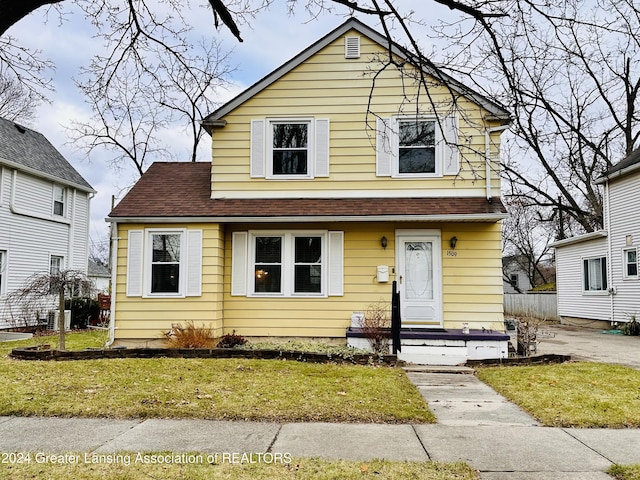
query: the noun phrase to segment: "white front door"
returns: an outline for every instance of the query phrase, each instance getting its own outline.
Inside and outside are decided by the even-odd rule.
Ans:
[[[426,230],[406,232],[400,231],[396,232],[397,260],[398,271],[397,275],[400,297],[402,328],[435,328],[442,327],[441,263],[441,238],[440,231]]]

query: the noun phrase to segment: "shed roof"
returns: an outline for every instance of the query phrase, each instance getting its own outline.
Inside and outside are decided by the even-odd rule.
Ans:
[[[320,221],[397,220],[436,221],[477,221],[494,222],[506,217],[506,211],[499,198],[495,198],[490,204],[484,197],[379,198],[285,198],[211,199],[211,164],[207,162],[159,162],[151,165],[137,183],[111,212],[109,216],[112,221],[143,221],[177,222],[197,219],[224,223],[253,221],[258,222],[290,221],[295,222]]]
[[[96,192],[91,186],[47,139],[43,134],[6,119],[0,117],[0,163],[46,177],[54,179],[62,183],[90,192]]]

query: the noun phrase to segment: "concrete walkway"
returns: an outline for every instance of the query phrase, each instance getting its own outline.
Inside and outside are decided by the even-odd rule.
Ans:
[[[438,424],[427,425],[332,424],[326,423],[270,423],[187,420],[133,420],[0,417],[0,452],[37,452],[95,454],[130,452],[168,451],[177,454],[181,452],[199,452],[219,455],[271,453],[289,454],[294,457],[316,457],[364,461],[376,458],[422,461],[431,460],[447,462],[464,461],[479,471],[481,480],[611,480],[604,472],[613,464],[640,463],[640,429],[623,430],[552,428],[540,426],[537,421],[478,380],[470,369],[452,367],[438,368],[416,367],[407,369],[407,373],[438,418]],[[601,351],[611,354],[611,348],[604,348],[602,340],[609,337],[596,332],[561,331],[543,344],[564,348],[550,352],[576,355],[572,349],[580,348],[586,358],[601,360],[594,352]],[[638,361],[634,356],[640,345],[640,338],[618,337],[613,341],[620,342],[617,359],[626,364]]]

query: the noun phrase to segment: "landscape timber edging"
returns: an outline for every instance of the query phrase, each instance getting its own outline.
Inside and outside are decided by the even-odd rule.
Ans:
[[[281,350],[257,350],[226,348],[198,349],[142,348],[89,349],[77,351],[63,351],[37,346],[16,348],[12,350],[10,356],[15,359],[48,361],[101,359],[108,358],[234,358],[257,359],[280,359],[316,363],[324,363],[328,362],[361,364],[380,363],[391,365],[398,365],[404,363],[397,359],[396,355],[386,355],[378,356],[367,354],[356,354],[345,356],[323,353]]]
[[[519,365],[532,365],[549,364],[562,363],[571,361],[571,356],[556,354],[546,354],[527,357],[517,357],[492,359],[468,360],[465,364],[470,367],[503,365],[507,366],[512,365],[514,366]]]

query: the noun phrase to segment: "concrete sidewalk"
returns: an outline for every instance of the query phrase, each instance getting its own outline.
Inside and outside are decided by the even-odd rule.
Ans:
[[[526,480],[550,478],[564,480],[588,480],[611,479],[603,472],[613,464],[640,463],[640,430],[569,429],[541,427],[535,420],[482,383],[466,369],[447,369],[446,374],[419,368],[408,373],[438,417],[438,423],[433,425],[409,425],[233,422],[198,420],[133,420],[0,417],[0,452],[97,453],[165,451],[174,453],[197,452],[216,454],[271,453],[289,454],[294,457],[315,457],[364,461],[376,458],[419,461],[433,460],[446,462],[464,461],[479,471],[482,480]]]

